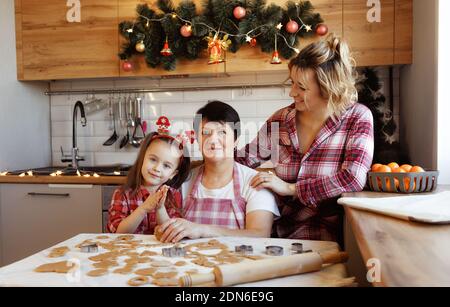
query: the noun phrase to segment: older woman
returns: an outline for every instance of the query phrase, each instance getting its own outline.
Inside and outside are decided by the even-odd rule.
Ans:
[[[190,179],[182,185],[184,219],[179,218],[170,220],[161,226],[162,235],[159,239],[164,242],[176,242],[185,237],[192,238],[228,236],[270,237],[274,216],[280,216],[273,194],[265,189],[254,190],[250,185],[257,172],[234,161],[237,142],[240,132],[240,121],[238,113],[230,106],[220,101],[212,101],[198,111],[194,125],[205,164],[191,171]]]
[[[258,137],[238,154],[237,161],[255,169],[264,161],[272,160],[275,166],[275,173],[269,172],[259,173],[252,181],[252,186],[258,189],[268,188],[280,196],[281,218],[277,220],[274,229],[275,235],[284,238],[341,241],[342,215],[335,199],[343,193],[363,190],[366,180],[366,176],[372,162],[373,152],[373,119],[370,110],[357,102],[357,92],[352,64],[347,44],[331,34],[327,39],[313,43],[303,49],[297,57],[291,60],[289,66],[292,85],[290,95],[294,100],[292,104],[278,111],[270,117],[260,131]]]

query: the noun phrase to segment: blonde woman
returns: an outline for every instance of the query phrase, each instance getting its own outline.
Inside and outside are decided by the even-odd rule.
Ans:
[[[373,152],[373,119],[370,110],[357,102],[354,71],[348,45],[337,37],[330,35],[327,39],[313,43],[303,49],[298,56],[289,62],[290,78],[292,85],[290,94],[294,102],[271,116],[259,132],[257,138],[238,153],[237,161],[254,169],[264,162],[270,160],[275,164],[274,172],[261,172],[252,180],[251,185],[257,189],[267,188],[279,195],[281,218],[275,221],[273,235],[284,238],[335,241],[342,243],[342,211],[335,201],[343,193],[363,190],[366,180],[366,176],[372,162]]]

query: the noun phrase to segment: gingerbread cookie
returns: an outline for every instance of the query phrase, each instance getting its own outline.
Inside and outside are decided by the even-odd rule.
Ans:
[[[151,264],[152,267],[168,267],[172,265],[172,263],[167,261],[163,261],[165,260],[161,261],[153,261]]]
[[[97,236],[96,239],[103,240],[109,239],[111,237],[104,235],[100,235],[102,236]]]
[[[136,275],[147,276],[151,276],[155,273],[157,269],[155,268],[143,268],[145,269],[140,269],[134,272]]]
[[[133,278],[128,281],[128,285],[133,286],[141,286],[148,283],[149,282],[149,278],[145,276],[138,276]]]
[[[174,286],[179,286],[179,280],[175,278],[163,278],[161,279],[155,279],[151,282],[155,285],[163,287]]]
[[[157,256],[158,254],[157,252],[151,251],[145,251],[140,254],[141,257],[152,256]]]
[[[93,266],[100,269],[107,269],[111,267],[115,267],[119,265],[117,262],[118,261],[106,260],[102,260],[104,261],[94,263]]]
[[[113,273],[118,274],[127,275],[131,273],[132,273],[132,272],[134,268],[133,266],[126,265],[126,266],[114,270]]]
[[[182,267],[180,266],[184,266],[188,264],[186,261],[179,261],[175,263],[175,266]]]
[[[44,273],[67,273],[71,270],[76,267],[76,264],[72,262],[68,261],[61,261],[63,262],[49,263],[45,264],[38,267],[34,270],[35,272]]]
[[[116,241],[132,241],[134,239],[134,235],[122,235],[118,236],[115,240]]]
[[[170,271],[168,272],[156,272],[151,276],[155,279],[169,279],[173,278],[178,275],[178,272],[174,271]]]
[[[107,274],[108,272],[108,270],[106,269],[95,269],[97,270],[93,270],[87,273],[88,276],[93,277],[99,277]]]
[[[70,250],[67,246],[65,246],[61,247],[53,248],[50,252],[48,256],[50,258],[56,258],[65,256]]]

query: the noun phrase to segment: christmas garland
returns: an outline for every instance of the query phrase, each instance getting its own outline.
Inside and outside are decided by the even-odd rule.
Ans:
[[[288,1],[285,9],[275,4],[266,5],[266,0],[204,0],[202,13],[198,15],[196,5],[190,0],[185,0],[175,7],[171,0],[158,0],[156,4],[158,11],[145,4],[137,5],[137,18],[134,22],[127,21],[121,22],[119,26],[120,32],[127,40],[119,56],[123,62],[123,69],[129,71],[134,68],[129,60],[133,55],[144,54],[148,66],[154,68],[161,66],[167,70],[175,70],[177,59],[183,58],[191,60],[197,59],[203,51],[208,50],[210,58],[208,64],[223,63],[225,51],[237,52],[242,45],[249,44],[254,47],[258,44],[264,53],[273,53],[271,64],[281,64],[280,55],[287,60],[300,51],[296,48],[300,38],[310,37],[314,35],[326,35],[328,30],[319,13],[314,13],[314,8],[309,1],[296,2]]]

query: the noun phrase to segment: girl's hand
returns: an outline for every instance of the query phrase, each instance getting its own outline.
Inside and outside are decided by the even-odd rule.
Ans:
[[[296,196],[296,191],[295,184],[291,184],[284,181],[277,177],[274,173],[269,171],[270,172],[260,172],[251,180],[250,185],[258,191],[264,188],[272,190],[275,193],[281,196]]]
[[[175,243],[186,237],[193,239],[201,238],[202,229],[202,225],[191,222],[180,218],[171,219],[166,222],[160,226],[160,230],[162,234],[159,240],[165,243]]]
[[[164,204],[167,195],[168,187],[166,186],[161,187],[156,193],[148,197],[146,200],[139,208],[147,213],[149,213],[160,207],[160,206]]]

